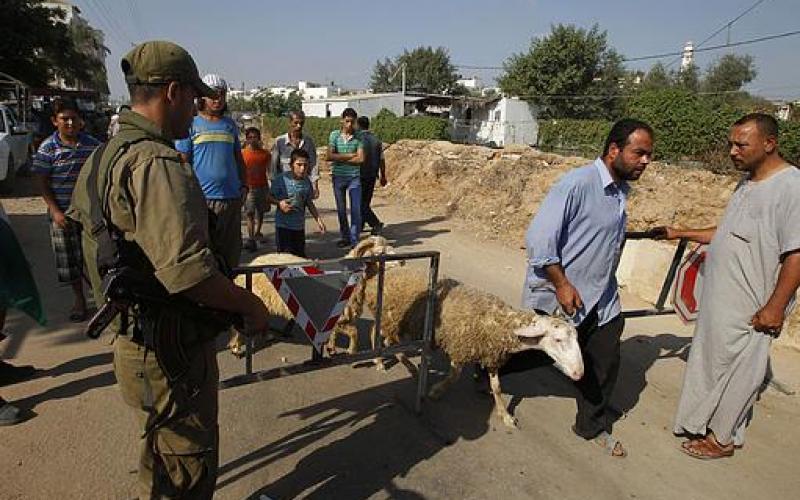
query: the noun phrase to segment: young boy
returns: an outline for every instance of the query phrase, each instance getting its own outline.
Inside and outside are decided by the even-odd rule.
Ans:
[[[304,149],[296,149],[291,154],[290,158],[291,170],[280,174],[273,179],[270,191],[269,201],[278,207],[275,217],[277,251],[289,253],[305,258],[305,208],[307,207],[314,218],[322,234],[326,229],[312,200],[313,196],[313,186],[307,175],[307,170],[309,166],[309,155]]]
[[[245,211],[247,222],[248,239],[244,246],[248,250],[253,251],[257,250],[256,238],[260,239],[263,237],[261,231],[264,215],[270,207],[267,197],[269,186],[267,175],[267,167],[270,162],[270,152],[262,147],[260,129],[253,127],[245,129],[245,148],[241,151],[245,166],[245,176],[248,192],[245,202]]]
[[[71,198],[80,170],[90,155],[100,144],[96,139],[82,131],[83,121],[76,103],[70,100],[59,100],[54,103],[52,111],[52,122],[57,131],[43,141],[33,159],[32,172],[36,175],[38,186],[49,211],[51,240],[55,258],[58,281],[62,283],[69,283],[73,289],[74,301],[69,317],[70,321],[81,322],[85,320],[87,315],[87,307],[82,285],[83,262],[80,230],[79,226],[66,217],[64,213],[70,205]]]

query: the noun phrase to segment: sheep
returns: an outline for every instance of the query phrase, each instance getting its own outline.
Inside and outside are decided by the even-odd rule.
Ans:
[[[268,278],[264,273],[259,272],[252,275],[252,290],[264,303],[270,314],[287,322],[292,322],[294,317]],[[385,238],[378,236],[374,236],[363,240],[347,254],[344,258],[355,258],[376,255],[392,251]],[[286,253],[271,253],[258,256],[247,265],[251,266],[284,265],[295,265],[310,262],[309,259]],[[246,353],[246,340],[240,333],[236,332],[231,335],[228,347],[235,356],[240,357]],[[369,279],[377,274],[377,264],[369,263],[366,267],[364,281]],[[245,287],[245,275],[236,276],[235,282],[238,286]]]
[[[538,315],[534,312],[514,309],[496,297],[446,278],[436,285],[437,306],[435,320],[437,345],[450,358],[450,369],[444,380],[434,385],[427,395],[433,400],[440,398],[448,387],[457,380],[464,366],[471,363],[480,363],[488,372],[496,412],[505,425],[516,428],[517,420],[509,414],[502,399],[498,371],[513,353],[531,349],[542,350],[555,360],[555,366],[572,379],[579,380],[583,375],[583,362],[575,327],[561,317]],[[399,343],[402,337],[421,338],[427,302],[428,288],[428,276],[416,270],[396,268],[386,272],[384,289],[381,334],[387,346]],[[373,282],[367,286],[363,302],[353,304],[355,312],[367,308],[375,312],[377,297],[377,288]]]

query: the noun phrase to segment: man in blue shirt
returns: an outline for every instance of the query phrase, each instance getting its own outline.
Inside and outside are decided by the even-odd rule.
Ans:
[[[176,148],[185,162],[191,163],[204,194],[209,208],[216,216],[211,238],[216,254],[223,257],[227,266],[232,268],[238,265],[241,251],[241,221],[242,201],[246,193],[246,186],[244,182],[244,161],[242,157],[238,126],[231,118],[224,115],[227,109],[226,100],[227,82],[216,74],[209,74],[203,77],[203,82],[217,92],[214,98],[202,97],[198,104],[198,115],[194,118],[188,138],[176,141]]]
[[[551,314],[560,310],[570,316],[577,327],[585,366],[585,375],[576,385],[578,389],[576,421],[572,431],[586,439],[595,439],[611,456],[622,457],[626,454],[622,444],[611,436],[613,418],[607,412],[620,364],[620,337],[624,327],[615,275],[625,234],[628,181],[637,181],[652,159],[653,131],[646,123],[625,118],[614,124],[606,140],[602,156],[590,164],[573,170],[562,177],[551,189],[543,201],[527,232],[528,268],[523,294],[523,307]]]
[[[341,129],[332,131],[329,137],[329,142],[327,152],[327,158],[331,163],[333,186],[341,238],[337,244],[338,248],[355,247],[359,240],[359,236],[362,224],[361,219],[361,192],[360,169],[364,159],[363,145],[360,138],[360,134],[355,129],[357,114],[353,108],[347,108],[342,112]],[[350,220],[348,224],[347,205],[348,194],[350,201]]]

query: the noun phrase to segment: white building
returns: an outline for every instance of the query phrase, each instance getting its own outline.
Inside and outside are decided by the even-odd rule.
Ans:
[[[461,85],[468,89],[473,90],[478,90],[482,89],[482,83],[477,76],[474,76],[470,78],[464,78],[456,80],[456,84]]]
[[[501,147],[511,144],[522,144],[533,145],[537,143],[538,137],[538,122],[535,115],[535,109],[528,103],[518,98],[498,97],[490,100],[468,99],[455,101],[450,110],[450,117],[452,128],[451,137],[453,141],[466,143],[487,145]]]
[[[681,71],[684,71],[692,65],[694,61],[694,49],[692,41],[687,41],[684,47],[682,56],[681,65]]]
[[[284,86],[276,86],[272,87],[269,87],[268,90],[270,94],[279,95],[287,99],[293,92],[298,92],[298,88],[294,87]]]
[[[386,109],[398,116],[404,116],[404,99],[402,93],[384,93],[382,94],[359,94],[310,100],[304,100],[302,106],[303,111],[307,116],[322,117],[338,117],[348,107],[355,109],[359,116],[364,115],[371,118],[377,115],[382,109]]]

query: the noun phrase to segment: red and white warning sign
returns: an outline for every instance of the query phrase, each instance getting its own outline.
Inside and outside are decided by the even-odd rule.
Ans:
[[[322,347],[328,339],[356,286],[363,277],[363,269],[347,267],[336,269],[323,269],[317,266],[296,266],[292,267],[279,267],[266,269],[265,272],[273,285],[317,351],[321,352]]]
[[[681,319],[686,323],[696,320],[700,299],[703,281],[704,264],[707,254],[707,245],[697,245],[690,253],[678,269],[676,284],[674,289],[673,302],[675,310]]]

